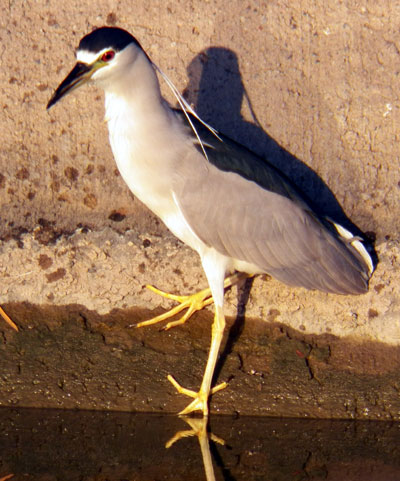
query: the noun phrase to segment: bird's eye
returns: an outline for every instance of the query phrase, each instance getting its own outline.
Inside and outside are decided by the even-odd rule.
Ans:
[[[111,61],[114,57],[115,56],[115,52],[113,50],[109,50],[104,53],[101,58],[102,61],[107,62]]]

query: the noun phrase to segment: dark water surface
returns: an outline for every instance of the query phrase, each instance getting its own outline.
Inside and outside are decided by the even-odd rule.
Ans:
[[[111,480],[161,481],[200,480],[250,481],[273,480],[342,480],[394,481],[400,480],[400,423],[381,422],[329,421],[264,418],[236,418],[212,416],[206,430],[201,420],[187,422],[179,417],[127,413],[0,408],[0,480]],[[164,447],[177,432],[181,432],[169,448]]]

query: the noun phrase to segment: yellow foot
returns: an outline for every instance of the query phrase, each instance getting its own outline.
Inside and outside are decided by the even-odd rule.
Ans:
[[[213,303],[213,299],[211,294],[211,290],[207,288],[197,293],[190,295],[182,296],[170,294],[156,288],[150,285],[146,285],[147,288],[153,292],[161,296],[179,303],[179,305],[164,313],[149,320],[138,323],[135,327],[140,327],[152,325],[161,322],[178,314],[185,309],[188,309],[186,313],[178,320],[169,322],[163,329],[167,330],[178,325],[184,324],[195,312],[204,308],[204,307]],[[250,276],[243,273],[236,273],[224,279],[224,288],[228,288],[246,278]]]
[[[166,330],[186,322],[191,316],[195,312],[202,309],[213,302],[210,289],[208,288],[192,295],[180,296],[167,293],[149,285],[145,286],[155,293],[179,303],[180,304],[165,313],[146,321],[136,324],[136,327],[148,326],[165,320],[174,316],[183,310],[188,309],[186,313],[178,320],[169,322],[164,328]]]
[[[226,381],[218,385],[211,389],[209,394],[201,389],[197,392],[184,388],[170,375],[168,375],[167,378],[173,385],[180,394],[184,394],[194,399],[186,408],[179,413],[179,415],[185,415],[191,413],[195,411],[202,411],[204,417],[208,417],[208,398],[210,394],[213,394],[227,387]]]
[[[18,327],[16,325],[5,312],[0,306],[0,315],[14,330],[18,331]]]

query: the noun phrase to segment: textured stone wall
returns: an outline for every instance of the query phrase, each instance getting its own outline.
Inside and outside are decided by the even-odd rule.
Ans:
[[[393,240],[400,229],[398,211],[399,185],[397,127],[399,113],[397,80],[398,70],[398,23],[400,8],[390,0],[378,2],[333,1],[317,4],[311,1],[229,2],[229,8],[223,0],[211,2],[96,2],[70,2],[64,7],[58,2],[24,2],[15,0],[6,3],[1,20],[1,97],[3,114],[1,118],[1,231],[3,236],[19,228],[34,229],[40,217],[54,223],[59,229],[74,230],[79,223],[92,226],[114,225],[112,214],[116,211],[128,217],[119,226],[125,228],[146,221],[142,209],[134,202],[116,171],[111,157],[103,115],[102,93],[94,88],[81,89],[48,113],[44,108],[51,92],[74,64],[74,51],[82,35],[96,26],[116,24],[129,30],[137,37],[151,57],[193,101],[199,113],[222,131],[278,164],[331,214],[339,211],[333,200],[334,195],[349,217],[365,231],[376,232],[379,244],[389,236]]]

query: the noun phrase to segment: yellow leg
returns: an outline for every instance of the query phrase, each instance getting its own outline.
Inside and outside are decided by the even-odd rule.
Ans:
[[[18,331],[18,327],[17,326],[5,312],[0,306],[0,315],[14,330]]]
[[[212,304],[213,300],[210,287],[192,295],[180,296],[167,293],[149,285],[145,286],[155,293],[179,303],[179,305],[164,313],[149,320],[138,323],[135,327],[142,327],[155,324],[170,318],[178,314],[185,309],[188,309],[186,313],[178,320],[169,322],[164,329],[167,330],[178,325],[184,324],[195,312],[202,309],[206,306]],[[224,288],[230,287],[248,276],[242,273],[236,273],[224,279]]]
[[[216,310],[212,330],[212,335],[211,344],[206,367],[199,393],[182,387],[177,382],[173,377],[169,375],[168,378],[178,391],[179,393],[184,394],[195,399],[185,408],[178,414],[182,415],[188,414],[194,411],[202,411],[204,417],[208,417],[208,401],[209,395],[227,387],[227,383],[222,383],[211,389],[211,385],[212,379],[225,326],[225,320],[222,307],[216,305]]]
[[[194,411],[201,411],[204,417],[208,417],[208,402],[210,394],[216,393],[228,385],[224,382],[211,389],[211,384],[218,356],[220,346],[225,326],[225,320],[222,307],[223,301],[223,290],[217,294],[219,305],[216,305],[214,320],[212,328],[212,335],[211,344],[206,367],[201,385],[199,391],[197,392],[184,388],[169,374],[168,379],[172,383],[179,393],[192,397],[193,401],[182,411],[178,414],[183,415],[188,414]],[[170,294],[157,289],[151,286],[146,286],[152,291],[166,298],[179,302],[179,305],[167,312],[147,321],[141,322],[136,325],[138,327],[148,326],[163,321],[172,317],[179,313],[184,309],[188,309],[186,313],[178,320],[169,322],[164,329],[167,329],[182,324],[187,321],[192,314],[213,302],[212,292],[210,288],[205,289],[195,294],[186,296],[179,296]],[[223,287],[227,288],[250,276],[248,274],[240,273],[235,273],[224,280]]]

